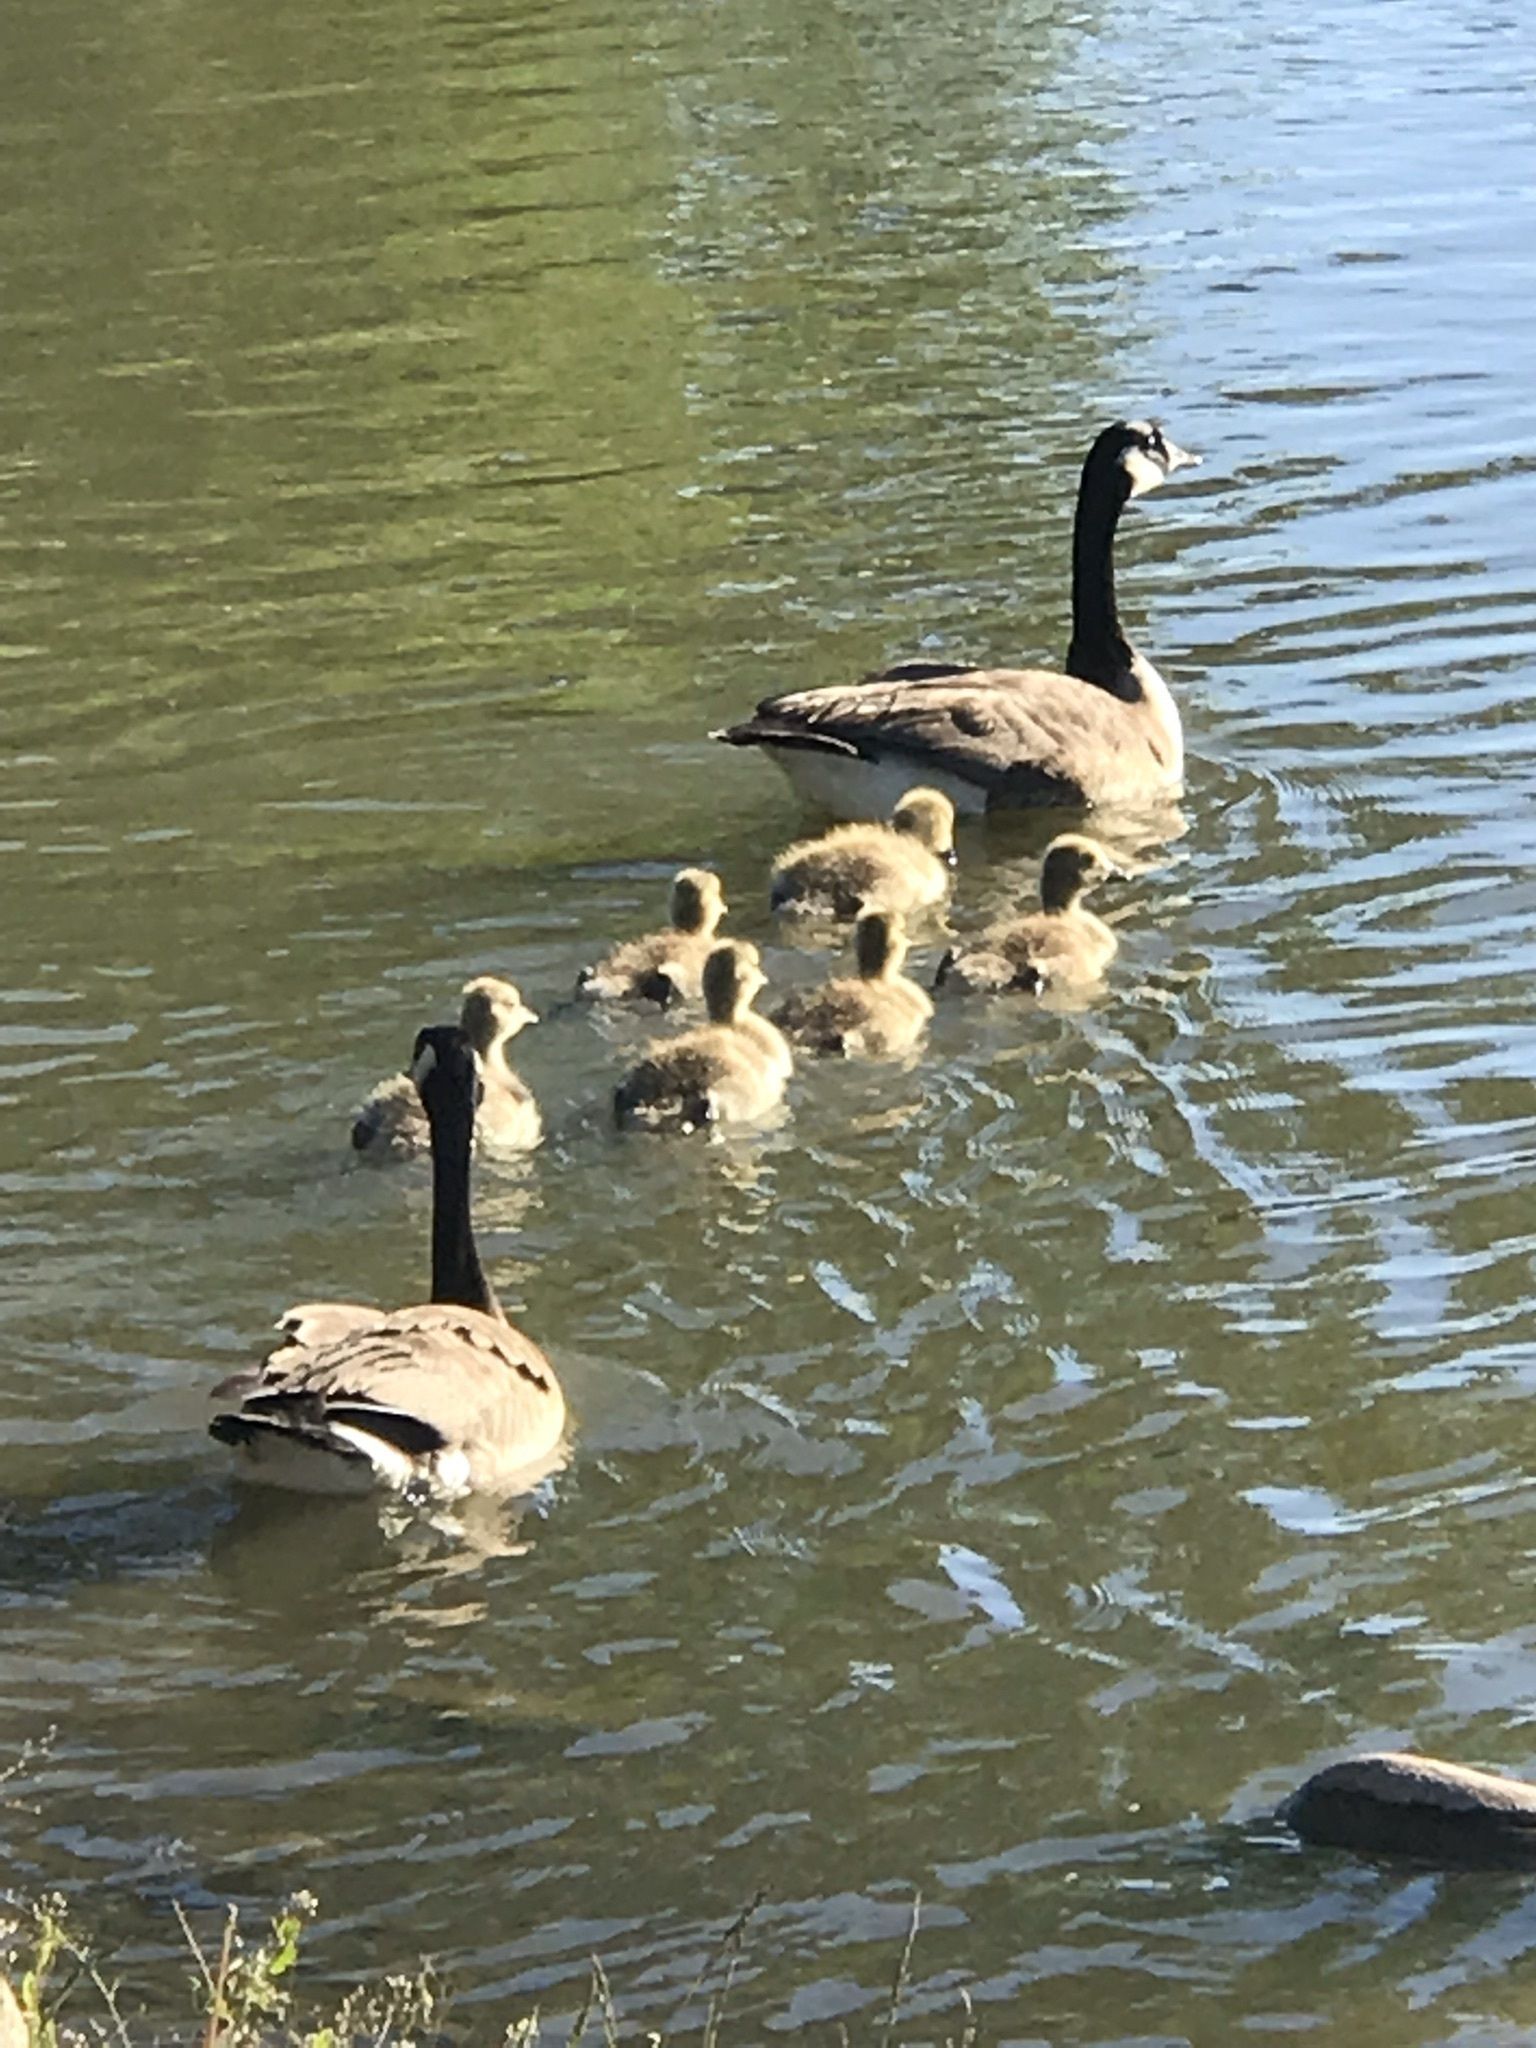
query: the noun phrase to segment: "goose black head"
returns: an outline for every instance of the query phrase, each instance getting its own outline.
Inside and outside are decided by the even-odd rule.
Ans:
[[[1136,498],[1156,489],[1179,469],[1199,465],[1200,457],[1183,449],[1173,442],[1156,423],[1138,420],[1117,422],[1100,432],[1089,459],[1104,458],[1114,462],[1127,479],[1127,497]]]
[[[418,1031],[409,1072],[429,1117],[436,1110],[468,1104],[472,1114],[484,1093],[479,1060],[467,1033],[458,1025],[435,1025]]]

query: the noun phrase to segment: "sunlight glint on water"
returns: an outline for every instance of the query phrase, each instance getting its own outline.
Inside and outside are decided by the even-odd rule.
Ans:
[[[1523,1893],[1295,1854],[1266,1817],[1279,1793],[1338,1746],[1400,1739],[1518,1769],[1536,1763],[1529,1479],[1536,873],[1533,280],[1518,226],[1536,167],[1524,85],[1536,50],[1519,14],[1376,5],[871,7],[412,8],[96,11],[23,0],[0,72],[0,635],[9,971],[0,990],[3,1681],[9,1746],[58,1724],[54,1753],[0,1820],[11,1885],[62,1888],[122,1958],[129,2005],[185,2009],[173,1914],[313,1886],[325,1908],[313,1952],[336,1978],[437,1953],[480,2024],[537,2003],[558,2027],[600,1948],[628,2014],[669,2024],[726,1925],[766,1886],[736,2003],[746,2032],[879,2015],[914,1889],[926,1899],[910,2011],[937,2038],[968,1986],[987,2038],[1078,2044],[1322,2032],[1361,2044],[1508,2042],[1534,2026]],[[425,1266],[426,1183],[348,1169],[346,1114],[474,971],[507,971],[546,1009],[605,939],[653,920],[682,859],[718,864],[744,932],[767,941],[762,875],[797,816],[773,771],[702,738],[769,689],[905,656],[1060,659],[1075,465],[1105,417],[1154,411],[1206,465],[1125,522],[1121,595],[1186,709],[1189,828],[1114,896],[1125,942],[1108,997],[1079,1013],[946,1005],[916,1066],[806,1074],[782,1128],[723,1146],[617,1144],[600,1109],[642,1022],[559,1015],[518,1043],[552,1141],[478,1192],[498,1287],[554,1354],[583,1425],[573,1466],[521,1520],[471,1510],[461,1535],[236,1493],[203,1430],[205,1394],[295,1297],[394,1295]],[[975,920],[1033,889],[1038,832],[967,834],[957,918]]]

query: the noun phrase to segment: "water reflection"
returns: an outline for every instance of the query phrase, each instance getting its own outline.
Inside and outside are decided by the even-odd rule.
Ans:
[[[1263,1816],[1326,1753],[1389,1738],[1529,1768],[1528,1481],[1518,1421],[1531,1384],[1530,585],[1523,549],[1536,422],[1522,369],[1530,283],[1485,187],[1491,151],[1513,190],[1529,155],[1521,22],[1340,2],[1315,14],[1167,5],[1156,21],[1029,0],[990,9],[549,11],[363,9],[100,20],[26,0],[3,67],[0,640],[8,660],[0,854],[13,867],[1,1130],[5,1669],[14,1732],[61,1731],[0,1828],[16,1883],[76,1890],[153,2010],[181,2009],[183,1963],[162,1902],[320,1891],[327,1972],[443,1953],[476,2024],[538,1999],[558,2029],[602,1947],[629,2016],[685,2014],[726,1930],[765,1884],[734,1997],[763,2031],[880,2013],[914,1892],[926,1900],[905,2011],[954,2032],[964,1989],[990,2026],[1067,2044],[1319,2028],[1370,2043],[1519,2040],[1530,2029],[1523,1892],[1292,1853]],[[499,1288],[554,1356],[580,1425],[574,1463],[518,1516],[385,1527],[364,1511],[239,1499],[207,1460],[205,1395],[295,1298],[409,1296],[425,1274],[426,1179],[345,1171],[347,1114],[463,979],[501,970],[550,1010],[602,935],[639,928],[676,866],[717,865],[744,935],[769,942],[763,872],[798,824],[776,779],[702,736],[756,696],[912,654],[1058,656],[1066,614],[1062,505],[1094,422],[1161,409],[1207,452],[1201,484],[1142,527],[1122,592],[1181,700],[1192,763],[1180,815],[1114,825],[1122,949],[1106,998],[1072,1009],[945,1005],[911,1068],[808,1071],[780,1129],[700,1148],[620,1144],[602,1106],[645,1021],[556,1013],[524,1042],[550,1142],[476,1191]],[[977,922],[1031,894],[1048,819],[968,832],[954,921]],[[781,980],[816,964],[769,944]]]

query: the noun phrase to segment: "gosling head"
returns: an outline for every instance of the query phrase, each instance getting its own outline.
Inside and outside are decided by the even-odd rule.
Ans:
[[[416,1036],[409,1073],[428,1117],[434,1121],[445,1112],[468,1109],[470,1119],[484,1092],[479,1059],[467,1033],[460,1026],[440,1025],[423,1028]]]
[[[869,912],[860,917],[855,927],[855,954],[859,976],[866,980],[881,980],[893,978],[900,972],[906,956],[908,945],[904,924],[899,914],[891,912]]]
[[[463,986],[460,1025],[476,1052],[483,1056],[496,1044],[514,1036],[528,1025],[538,1022],[538,1015],[524,1000],[515,985],[498,977],[486,975],[472,979]]]
[[[711,937],[725,915],[727,907],[719,877],[711,871],[686,867],[677,873],[672,882],[670,902],[670,922],[679,932]]]
[[[894,830],[912,835],[922,845],[951,867],[957,865],[953,837],[955,813],[951,800],[939,790],[921,787],[907,791],[892,813],[891,823]]]
[[[1041,874],[1041,906],[1048,912],[1067,910],[1072,907],[1086,890],[1105,880],[1119,877],[1123,873],[1102,844],[1086,835],[1070,833],[1059,835],[1047,848]]]
[[[1127,498],[1136,498],[1157,488],[1179,469],[1199,465],[1200,457],[1178,447],[1157,424],[1145,421],[1118,422],[1102,431],[1095,443],[1090,460],[1102,454],[1115,462],[1128,481]]]
[[[727,1024],[737,1021],[766,984],[757,947],[748,941],[726,941],[712,951],[705,962],[702,978],[704,998],[710,1022],[717,1024]]]

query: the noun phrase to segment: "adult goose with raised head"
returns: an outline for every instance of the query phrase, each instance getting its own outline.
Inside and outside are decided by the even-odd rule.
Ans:
[[[1175,701],[1158,671],[1132,644],[1121,626],[1114,589],[1113,544],[1122,508],[1200,459],[1176,446],[1155,423],[1132,421],[1109,425],[1097,436],[1083,465],[1074,523],[1071,636],[1064,673],[1042,669],[960,668],[933,662],[905,662],[850,685],[801,690],[766,698],[751,718],[711,735],[731,745],[761,747],[776,761],[801,796],[841,817],[882,817],[905,788],[917,780],[946,792],[960,813],[1050,805],[1087,806],[1140,803],[1177,794],[1183,775],[1182,727]]]

